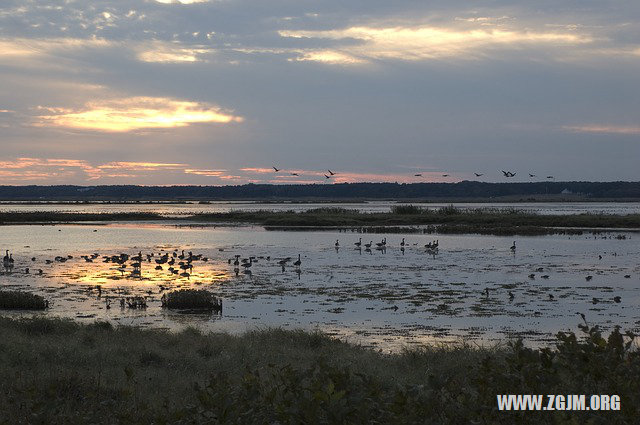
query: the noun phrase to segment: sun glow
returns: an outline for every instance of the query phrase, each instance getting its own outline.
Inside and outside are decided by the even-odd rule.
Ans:
[[[39,108],[50,114],[38,116],[39,120],[36,125],[43,126],[53,126],[114,132],[124,132],[143,129],[184,127],[196,123],[219,123],[242,122],[242,117],[233,115],[215,106],[201,103],[164,98],[146,97],[133,97],[104,101],[88,102],[83,110],[76,110],[61,108]]]

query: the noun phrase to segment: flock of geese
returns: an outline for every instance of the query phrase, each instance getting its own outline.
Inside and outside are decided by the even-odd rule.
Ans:
[[[510,171],[500,170],[505,178],[510,178],[515,177],[517,173]],[[323,174],[326,180],[333,178],[337,173],[329,169],[327,169],[328,174],[323,172]],[[281,168],[277,168],[276,166],[271,166],[276,174],[284,170]],[[291,171],[293,172],[289,172],[289,175],[294,176],[300,176],[300,172],[295,172]],[[480,177],[484,176],[484,173],[473,172],[476,177]],[[423,177],[423,173],[415,173],[413,177]],[[537,174],[528,173],[529,177],[533,178],[537,177]],[[551,175],[547,175],[545,179],[554,179],[555,177]],[[441,175],[443,177],[448,177],[451,175],[446,173]]]

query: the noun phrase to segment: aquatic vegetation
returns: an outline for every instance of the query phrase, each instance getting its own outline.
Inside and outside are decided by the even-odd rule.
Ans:
[[[222,300],[218,299],[210,292],[205,290],[187,289],[181,289],[183,290],[174,291],[163,295],[162,300],[162,306],[167,308],[174,309],[210,310],[222,313]]]
[[[0,309],[10,309],[33,310],[42,310],[48,308],[48,301],[39,295],[20,291],[12,291],[2,290],[0,293]]]

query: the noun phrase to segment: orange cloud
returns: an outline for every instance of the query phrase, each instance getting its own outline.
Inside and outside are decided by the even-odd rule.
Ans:
[[[52,126],[79,129],[115,132],[123,132],[144,129],[184,127],[196,123],[219,123],[242,122],[243,118],[209,104],[154,97],[131,97],[88,102],[83,109],[77,110],[62,108],[39,107],[39,109],[47,111],[47,115],[40,115],[35,125],[40,126]]]
[[[604,125],[582,125],[580,126],[563,126],[562,129],[569,131],[583,133],[592,133],[613,134],[636,135],[640,135],[640,127],[636,126],[626,126]]]
[[[183,171],[187,174],[190,174],[206,176],[211,177],[219,177],[224,178],[228,176],[223,176],[223,173],[227,171],[225,170],[219,170],[199,169],[186,169]]]
[[[138,170],[161,169],[181,169],[186,166],[185,164],[173,163],[163,163],[141,162],[111,162],[106,164],[98,166],[97,168],[102,169],[115,169]]]

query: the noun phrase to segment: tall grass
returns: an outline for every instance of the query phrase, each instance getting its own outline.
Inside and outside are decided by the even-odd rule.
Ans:
[[[113,423],[228,423],[239,424],[266,423],[445,423],[540,424],[563,423],[636,423],[640,410],[640,356],[630,333],[623,334],[616,329],[607,338],[596,328],[582,327],[583,336],[560,332],[555,347],[531,350],[517,340],[494,349],[465,346],[425,347],[388,355],[337,341],[317,332],[289,331],[277,329],[248,332],[241,336],[202,333],[192,328],[179,333],[123,327],[115,328],[107,324],[82,325],[64,320],[13,320],[0,317],[0,423],[20,424]],[[619,394],[622,399],[620,412],[499,412],[496,403],[496,394]]]

